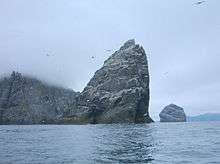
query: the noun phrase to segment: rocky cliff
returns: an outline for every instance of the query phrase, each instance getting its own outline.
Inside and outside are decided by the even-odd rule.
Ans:
[[[152,122],[148,112],[149,100],[149,81],[148,64],[146,55],[144,49],[140,46],[136,44],[134,40],[129,40],[117,51],[109,58],[105,61],[103,67],[95,73],[94,77],[90,81],[82,92],[79,97],[78,105],[81,110],[88,114],[89,116],[84,115],[82,118],[88,117],[90,118],[89,122],[96,123],[119,123],[124,122],[133,123]]]
[[[91,123],[144,123],[153,122],[148,113],[149,99],[149,78],[147,57],[143,48],[137,44],[136,45],[134,40],[129,40],[117,51],[105,61],[103,67],[95,73],[94,77],[90,81],[81,93],[77,93],[73,91],[55,87],[52,87],[32,78],[22,77],[21,74],[13,72],[10,78],[3,79],[0,83],[0,123],[16,123],[20,124],[31,123],[70,123],[74,124]]]
[[[55,123],[57,119],[64,116],[68,114],[71,109],[75,107],[76,102],[76,98],[79,93],[69,90],[57,87],[53,87],[43,83],[40,81],[33,78],[24,77],[19,73],[13,72],[9,78],[5,78],[0,81],[0,124],[22,124],[51,123]]]
[[[159,115],[160,119],[160,122],[186,122],[186,115],[183,108],[180,107],[174,104],[169,104],[171,105],[166,106],[161,112]]]

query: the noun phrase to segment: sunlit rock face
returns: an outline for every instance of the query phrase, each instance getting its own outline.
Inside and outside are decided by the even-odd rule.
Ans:
[[[13,72],[10,77],[2,79],[0,82],[0,124],[35,124],[50,123],[54,123],[62,117],[68,114],[71,109],[75,107],[76,101],[76,97],[80,94],[73,91],[57,87],[53,87],[43,83],[40,81],[33,78],[25,77],[19,73]]]
[[[78,103],[79,109],[78,109],[81,113],[82,120],[86,120],[91,123],[137,123],[152,122],[152,120],[149,116],[148,112],[149,100],[149,78],[147,57],[143,48],[137,44],[136,45],[134,40],[129,40],[117,51],[105,61],[103,67],[97,71],[93,77],[80,95]]]
[[[166,106],[161,112],[159,115],[160,119],[160,122],[186,122],[186,115],[183,108],[180,107],[174,104],[169,104],[171,105]]]

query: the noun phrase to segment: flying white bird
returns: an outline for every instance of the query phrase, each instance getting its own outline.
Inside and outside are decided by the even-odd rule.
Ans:
[[[195,5],[199,5],[207,1],[199,1],[195,3]]]
[[[168,72],[165,72],[164,75],[168,75]]]

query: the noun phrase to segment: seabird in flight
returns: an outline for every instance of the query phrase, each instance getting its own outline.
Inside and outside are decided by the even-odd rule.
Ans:
[[[111,52],[113,50],[109,49],[107,50],[105,51],[107,52]]]
[[[195,5],[199,5],[207,1],[199,1],[195,3]]]

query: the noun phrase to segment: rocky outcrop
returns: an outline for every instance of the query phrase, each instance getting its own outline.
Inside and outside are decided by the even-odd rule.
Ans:
[[[27,77],[23,77],[20,73],[13,72],[9,78],[5,78],[0,81],[0,124],[25,124],[54,123],[62,117],[68,114],[71,109],[75,107],[76,101],[76,97],[80,94],[73,91],[57,87],[53,87],[45,84],[36,79]]]
[[[21,76],[21,74],[13,72],[10,78],[6,78],[0,81],[0,123],[30,124],[39,123],[68,123],[72,124],[95,123],[146,123],[154,121],[149,116],[148,110],[149,102],[149,78],[147,57],[143,48],[137,44],[136,45],[134,40],[129,40],[117,51],[105,61],[103,67],[95,73],[94,77],[90,81],[81,93],[77,93],[71,90],[56,87],[52,87],[35,79]]]
[[[91,123],[135,123],[152,122],[152,120],[149,116],[148,110],[149,102],[149,81],[148,64],[146,55],[144,49],[140,46],[136,44],[134,40],[129,40],[117,51],[109,58],[105,61],[103,67],[99,70],[98,70],[82,92],[79,97],[78,104],[78,109],[81,113],[81,115],[76,115],[75,118],[80,118],[87,121]]]
[[[159,115],[160,119],[160,122],[186,122],[186,115],[183,108],[180,107],[174,104],[169,104],[171,105],[166,106],[161,112]]]

